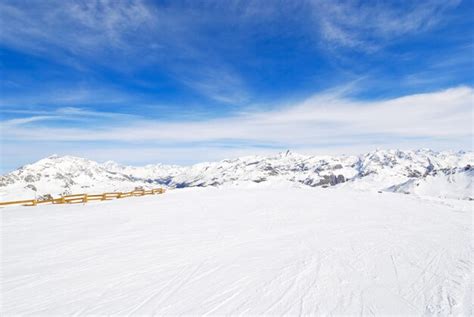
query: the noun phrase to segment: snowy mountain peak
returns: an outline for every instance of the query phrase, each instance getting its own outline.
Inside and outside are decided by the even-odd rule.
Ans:
[[[0,191],[1,199],[8,197],[29,197],[35,195],[118,190],[128,190],[138,187],[151,187],[164,186],[178,188],[264,183],[291,183],[295,186],[326,187],[334,186],[359,190],[386,191],[426,194],[442,197],[459,198],[472,198],[472,185],[474,156],[472,152],[437,152],[426,149],[410,151],[380,149],[357,156],[302,155],[288,151],[271,156],[249,156],[215,162],[205,162],[186,167],[170,165],[154,164],[138,167],[122,165],[113,161],[101,163],[79,157],[54,155],[25,166],[0,178]]]
[[[292,153],[289,149],[284,152],[281,152],[280,151],[279,156],[284,157],[290,156]]]

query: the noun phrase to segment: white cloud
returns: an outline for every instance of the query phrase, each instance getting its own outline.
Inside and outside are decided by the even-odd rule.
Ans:
[[[6,132],[17,127],[27,125],[33,123],[37,124],[40,122],[48,121],[61,122],[82,122],[86,124],[91,124],[91,121],[96,119],[121,121],[126,120],[136,120],[138,116],[126,114],[111,112],[89,110],[76,107],[62,107],[48,111],[47,110],[41,111],[29,111],[25,110],[15,111],[4,111],[4,113],[30,115],[28,116],[5,120],[0,122],[2,127],[0,130],[2,133],[2,139]]]
[[[204,68],[200,68],[198,72],[195,69],[182,77],[182,80],[185,84],[201,94],[204,95],[213,100],[232,105],[240,105],[244,103],[248,100],[249,96],[247,92],[248,90],[243,81],[237,73],[228,68],[224,68],[222,67]]]
[[[46,89],[42,89],[38,91],[33,90],[19,94],[13,94],[7,95],[5,92],[0,98],[0,107],[2,107],[2,112],[22,112],[33,106],[39,106],[35,108],[43,109],[52,107],[65,106],[73,107],[76,105],[96,105],[99,101],[103,104],[126,104],[137,100],[130,95],[117,89],[106,88],[106,85],[102,85],[101,88],[91,87],[82,87],[80,84],[79,87],[65,87],[60,84],[56,84],[52,90]]]
[[[130,30],[139,31],[150,27],[154,20],[148,8],[141,0],[127,1],[114,1],[102,0],[79,2],[67,2],[66,1],[33,1],[29,3],[17,1],[5,1],[0,4],[0,14],[3,29],[0,33],[0,41],[7,45],[30,52],[54,54],[59,48],[69,53],[89,56],[98,54],[100,50],[111,46],[128,49],[129,45],[125,41],[130,38]]]
[[[401,140],[413,138],[453,140],[471,135],[472,123],[472,103],[474,91],[471,87],[459,87],[437,92],[407,96],[388,100],[364,102],[349,99],[337,93],[322,94],[316,95],[302,102],[273,111],[249,113],[224,118],[202,121],[162,122],[141,118],[130,118],[122,119],[118,116],[112,120],[113,126],[106,124],[96,127],[88,126],[83,128],[69,127],[54,128],[37,124],[33,130],[23,126],[13,127],[4,133],[4,140],[85,141],[141,142],[158,142],[162,144],[176,144],[194,142],[206,143],[219,142],[227,144],[238,142],[271,146],[282,145],[290,145],[300,147],[325,144],[330,148],[335,144],[368,144],[383,137],[392,140]]]
[[[58,119],[58,117],[56,116],[45,115],[43,116],[34,116],[21,118],[17,118],[3,121],[1,125],[5,128],[9,128],[15,126],[26,124],[34,122],[49,120]]]
[[[327,42],[333,45],[368,51],[374,51],[403,35],[420,33],[431,29],[442,22],[445,12],[459,4],[460,0],[445,1],[439,0],[419,1],[399,3],[395,6],[388,2],[331,1],[323,0],[316,0],[311,2],[315,19],[321,35]]]

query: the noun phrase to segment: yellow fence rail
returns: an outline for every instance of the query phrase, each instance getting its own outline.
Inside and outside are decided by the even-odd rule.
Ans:
[[[74,194],[62,196],[60,198],[56,198],[41,200],[36,199],[12,201],[0,202],[0,206],[15,205],[32,206],[36,206],[40,204],[65,204],[82,203],[86,203],[90,201],[102,201],[115,199],[119,199],[129,197],[160,194],[165,193],[165,189],[161,188],[156,189],[144,190],[145,189],[135,190],[128,192],[110,192],[99,194]]]

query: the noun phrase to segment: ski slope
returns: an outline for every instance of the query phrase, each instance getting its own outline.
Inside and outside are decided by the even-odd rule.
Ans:
[[[269,315],[336,314],[366,315],[373,314],[472,314],[472,201],[423,199],[414,196],[390,193],[359,192],[352,190],[256,184],[252,186],[207,187],[171,190],[164,195],[64,206],[13,207],[1,209],[2,266],[1,315],[25,314],[60,315],[123,314],[129,315],[152,314],[182,315],[263,314]]]

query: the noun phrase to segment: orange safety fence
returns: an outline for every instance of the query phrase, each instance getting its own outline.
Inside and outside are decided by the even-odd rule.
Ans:
[[[117,199],[129,197],[138,196],[161,194],[165,192],[165,189],[161,188],[148,190],[138,189],[128,192],[110,192],[99,194],[89,194],[85,193],[81,194],[74,194],[62,196],[59,198],[46,199],[42,200],[35,199],[0,202],[0,206],[15,205],[31,206],[35,206],[39,204],[47,204],[45,203],[58,204],[85,203],[91,201],[98,200],[102,201],[107,200]]]

